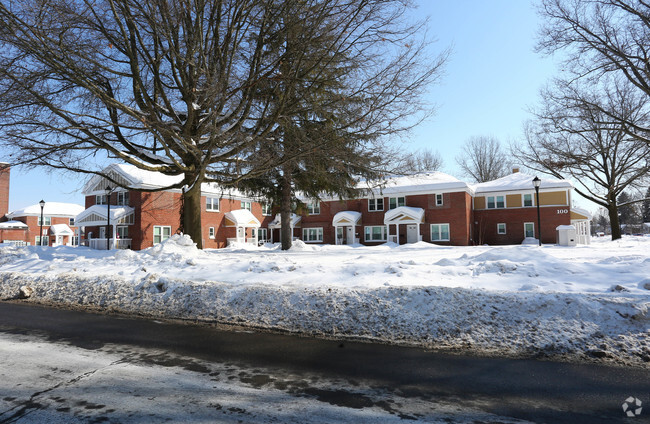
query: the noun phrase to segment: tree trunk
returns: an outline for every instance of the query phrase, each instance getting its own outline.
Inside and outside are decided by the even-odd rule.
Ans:
[[[612,239],[613,240],[621,239],[621,231],[618,213],[618,209],[614,194],[611,194],[609,199],[609,203],[607,207],[610,223]]]
[[[281,249],[286,250],[290,249],[292,245],[293,232],[291,226],[291,211],[292,195],[291,174],[288,165],[283,165],[283,175],[281,179],[281,202],[280,206],[281,222]]]
[[[201,204],[201,182],[196,182],[191,188],[183,193],[182,218],[183,232],[191,237],[199,249],[203,249],[202,242],[201,213],[202,202]]]

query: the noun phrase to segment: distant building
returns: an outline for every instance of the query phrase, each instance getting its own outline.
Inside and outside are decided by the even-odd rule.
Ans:
[[[6,215],[7,222],[0,223],[0,243],[12,243],[17,244],[59,246],[59,245],[72,246],[78,245],[80,234],[79,229],[75,222],[75,217],[84,210],[83,206],[75,204],[54,202],[46,202],[43,209],[43,224],[41,228],[41,208],[39,204],[32,205],[22,209],[14,211]]]
[[[321,198],[321,200],[302,198],[307,210],[291,216],[291,236],[313,244],[354,244],[375,245],[388,242],[403,244],[421,241],[444,245],[519,244],[526,238],[538,238],[537,219],[537,201],[532,183],[533,177],[517,172],[495,181],[474,185],[470,185],[442,172],[432,172],[408,176],[388,177],[378,182],[360,183],[359,188],[364,189],[364,195],[354,199]],[[107,189],[113,184],[103,177],[95,176],[85,185],[86,208],[77,218],[77,225],[85,227],[87,240],[83,243],[95,248],[105,248],[108,235],[110,248],[128,248],[139,250],[160,243],[180,229],[181,189],[173,189],[157,192],[145,191],[172,185],[180,181],[180,177],[172,177],[141,170],[130,165],[114,164],[105,169],[111,179],[130,189],[112,188],[108,198]],[[202,229],[203,246],[207,248],[225,247],[231,242],[257,243],[261,241],[280,241],[281,220],[270,204],[235,190],[225,189],[213,184],[202,184]],[[573,185],[565,180],[543,179],[540,188],[540,205],[542,242],[555,244],[557,226],[576,225],[579,243],[589,243],[589,213],[570,207]],[[107,234],[108,216],[110,227]]]

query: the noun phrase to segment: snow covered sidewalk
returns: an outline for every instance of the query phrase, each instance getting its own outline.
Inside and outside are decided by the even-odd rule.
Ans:
[[[476,353],[597,360],[648,367],[650,363],[650,238],[631,237],[615,242],[598,238],[592,246],[568,247],[549,246],[465,247],[443,247],[422,243],[404,246],[386,245],[376,247],[314,246],[298,242],[288,253],[271,246],[257,248],[243,247],[198,251],[187,237],[176,236],[146,251],[95,251],[83,248],[0,247],[0,299],[14,298],[23,284],[34,288],[33,302],[95,308],[158,317],[217,322],[330,337],[350,337],[433,348],[460,349]]]

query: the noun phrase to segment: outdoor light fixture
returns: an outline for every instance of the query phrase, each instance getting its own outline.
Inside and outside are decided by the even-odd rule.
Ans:
[[[536,192],[537,217],[538,223],[538,240],[540,247],[542,243],[541,240],[541,224],[540,213],[539,192],[539,188],[541,184],[541,180],[536,176],[532,181]]]
[[[107,195],[106,193],[107,213],[107,217],[106,238],[106,250],[110,250],[110,244],[109,246],[110,241],[109,237],[110,231],[110,196],[112,189],[109,185],[106,188]]]
[[[43,244],[43,232],[44,212],[44,206],[46,202],[42,199],[39,203],[41,210],[40,230],[39,245],[42,246]]]

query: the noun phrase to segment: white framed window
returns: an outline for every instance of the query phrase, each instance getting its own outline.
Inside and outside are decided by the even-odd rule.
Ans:
[[[50,226],[51,224],[51,216],[44,216],[43,219],[44,223],[42,225],[41,222],[41,217],[39,214],[37,221],[37,225],[39,226],[43,225],[46,226]]]
[[[406,205],[405,198],[406,197],[390,197],[389,200],[389,210],[392,209]]]
[[[522,197],[523,197],[523,201],[522,203],[524,207],[531,207],[534,205],[533,202],[533,194],[523,194]]]
[[[75,225],[75,218],[69,218],[69,226],[71,226],[71,227]]]
[[[219,204],[220,198],[206,197],[206,211],[214,211],[218,212],[219,210]]]
[[[123,239],[129,238],[128,226],[117,226],[117,232],[118,238]]]
[[[497,234],[506,234],[506,223],[498,223],[497,226]]]
[[[209,227],[209,237],[210,239],[214,239],[215,237],[215,228],[213,227]]]
[[[303,241],[308,242],[322,242],[323,240],[323,228],[321,227],[318,227],[314,228],[303,228]]]
[[[108,204],[107,199],[107,195],[96,195],[96,200],[95,204],[98,205],[106,205]]]
[[[449,224],[431,224],[431,240],[435,242],[436,241],[450,241],[450,228]]]
[[[436,206],[442,206],[443,204],[443,194],[435,194],[436,204]]]
[[[262,215],[265,216],[270,216],[272,213],[272,204],[269,202],[263,202],[261,206],[262,206]]]
[[[121,192],[117,192],[117,205],[122,206],[128,206],[129,202],[129,192],[127,191],[123,191]]]
[[[240,205],[240,209],[244,209],[250,211],[252,210],[251,203],[250,201],[241,201]]]
[[[368,199],[368,211],[383,211],[384,209],[384,201],[383,197],[378,197],[380,198],[376,198]]]
[[[383,242],[387,241],[387,226],[364,226],[365,240],[367,242]]]
[[[42,240],[43,246],[48,246],[49,241],[49,237],[45,236],[47,237],[43,237]],[[41,236],[36,236],[35,239],[35,244],[36,246],[40,246],[41,240]]]
[[[310,215],[316,215],[320,214],[320,202],[318,201],[311,201],[306,204],[308,213]]]
[[[266,242],[268,239],[268,232],[267,228],[259,228],[258,231],[258,242]]]
[[[488,196],[487,199],[487,208],[490,209],[501,208],[505,208],[505,196]]]
[[[534,238],[535,236],[535,234],[534,223],[530,222],[526,222],[528,223],[524,223],[524,227],[525,237],[529,237]]]
[[[171,235],[171,226],[154,226],[153,229],[153,241],[154,245],[162,242],[168,239]]]

